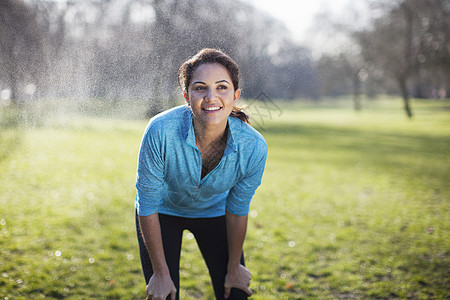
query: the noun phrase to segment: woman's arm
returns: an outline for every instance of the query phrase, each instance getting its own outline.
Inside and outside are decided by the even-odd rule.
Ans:
[[[158,212],[148,216],[139,216],[139,222],[144,241],[149,254],[153,270],[153,274],[147,287],[147,296],[152,298],[150,299],[158,299],[165,300],[168,295],[171,295],[171,299],[174,300],[176,296],[176,288],[170,276],[169,270],[166,262],[164,253]]]
[[[227,269],[227,274],[225,280],[225,293],[224,297],[228,298],[232,287],[240,289],[244,291],[250,296],[252,293],[249,287],[251,276],[249,270],[239,263],[241,258],[243,245],[245,238],[247,227],[248,216],[238,216],[227,211],[226,214],[226,220],[228,244],[229,259]]]

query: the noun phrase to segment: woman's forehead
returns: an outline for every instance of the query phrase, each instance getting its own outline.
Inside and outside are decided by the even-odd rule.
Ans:
[[[195,81],[212,81],[214,82],[218,80],[226,80],[231,83],[231,79],[227,69],[221,64],[217,63],[207,63],[201,65],[197,67],[193,73],[192,79],[191,83],[195,83]]]

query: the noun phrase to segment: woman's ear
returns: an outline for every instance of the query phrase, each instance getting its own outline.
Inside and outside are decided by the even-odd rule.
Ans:
[[[234,102],[235,102],[239,99],[241,94],[241,90],[239,89],[237,89],[234,93]]]
[[[189,97],[187,93],[183,93],[183,95],[188,105],[190,105],[189,101]]]

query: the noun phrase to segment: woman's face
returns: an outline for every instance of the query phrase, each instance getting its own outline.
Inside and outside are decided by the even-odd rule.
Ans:
[[[193,113],[195,122],[200,122],[203,126],[226,124],[228,117],[232,110],[233,106],[240,96],[240,90],[234,91],[234,87],[227,69],[222,65],[218,63],[206,63],[197,67],[192,76],[188,91],[184,96]]]

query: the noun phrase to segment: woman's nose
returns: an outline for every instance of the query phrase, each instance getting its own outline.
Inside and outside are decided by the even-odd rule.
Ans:
[[[205,100],[213,100],[215,96],[216,96],[215,91],[214,89],[208,89],[205,97]]]

